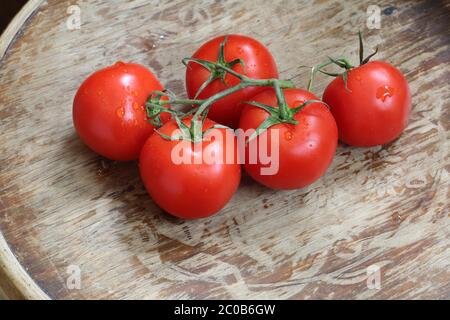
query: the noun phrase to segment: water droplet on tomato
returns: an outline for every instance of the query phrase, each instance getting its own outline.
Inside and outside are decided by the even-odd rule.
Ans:
[[[134,89],[131,93],[134,97],[137,97],[138,94],[137,93]]]
[[[119,118],[123,118],[123,117],[125,113],[125,111],[123,107],[120,107],[116,109],[116,114]]]
[[[383,86],[378,88],[376,94],[376,98],[382,100],[383,102],[385,101],[387,97],[391,97],[394,95],[395,89],[387,85],[385,85]]]
[[[132,106],[134,110],[139,110],[140,108],[139,104],[137,102],[133,102],[132,105]]]
[[[284,134],[285,139],[287,140],[291,140],[292,138],[292,132],[288,131],[287,130]]]

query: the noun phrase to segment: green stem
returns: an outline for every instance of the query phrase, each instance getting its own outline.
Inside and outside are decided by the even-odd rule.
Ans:
[[[273,84],[277,98],[278,103],[279,107],[280,117],[282,120],[286,120],[290,118],[289,107],[287,106],[284,94],[281,89],[280,85],[278,81],[274,81],[274,84]]]
[[[310,77],[308,82],[307,89],[309,91],[311,91],[314,78],[317,72],[319,71],[323,68],[333,63],[332,61],[329,61],[325,62],[316,66],[313,66],[311,69]]]
[[[276,82],[280,88],[293,88],[294,84],[290,81],[286,80],[270,79],[252,79],[245,77],[243,81],[242,81],[237,85],[229,88],[214,95],[203,101],[194,116],[194,117],[198,117],[211,105],[216,101],[224,97],[242,89],[247,87],[254,86],[273,86]]]
[[[317,72],[321,72],[327,74],[327,72],[324,72],[322,69],[327,66],[332,64],[336,64],[347,71],[353,68],[351,64],[345,57],[341,57],[334,59],[330,57],[329,56],[328,61],[312,67],[311,70],[310,77],[307,88],[308,91],[311,91],[314,78]]]
[[[205,100],[187,99],[174,99],[170,100],[162,100],[157,103],[162,106],[171,104],[172,105],[189,105],[193,104],[197,105],[201,105]]]

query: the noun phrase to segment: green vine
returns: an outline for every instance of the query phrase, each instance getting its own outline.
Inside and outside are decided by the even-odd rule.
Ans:
[[[171,141],[178,140],[186,140],[196,143],[202,141],[206,132],[214,128],[229,128],[218,124],[202,133],[203,124],[207,116],[209,110],[213,103],[220,99],[244,88],[252,86],[261,86],[274,88],[277,99],[277,108],[252,101],[246,103],[261,108],[269,113],[269,117],[262,123],[248,139],[249,141],[272,126],[281,123],[295,124],[299,123],[293,117],[310,103],[318,102],[323,103],[321,100],[309,100],[295,108],[290,108],[286,103],[283,89],[294,88],[293,82],[289,80],[271,79],[252,79],[231,69],[237,63],[244,65],[243,61],[239,59],[234,60],[230,62],[226,62],[224,58],[224,48],[227,40],[227,36],[220,45],[217,62],[212,62],[200,59],[188,58],[183,59],[183,63],[187,68],[190,61],[198,64],[207,69],[211,73],[209,77],[201,86],[193,99],[179,99],[172,93],[168,91],[154,91],[149,97],[146,104],[147,115],[154,126],[158,128],[162,125],[161,116],[162,113],[169,113],[175,119],[181,133],[170,136],[163,134],[157,130],[155,131],[164,138]],[[240,83],[216,94],[206,99],[201,100],[197,99],[200,93],[214,80],[219,79],[224,82],[227,73],[239,79]],[[167,105],[190,105],[194,107],[186,113],[167,108]],[[187,125],[181,120],[191,115],[190,126]]]

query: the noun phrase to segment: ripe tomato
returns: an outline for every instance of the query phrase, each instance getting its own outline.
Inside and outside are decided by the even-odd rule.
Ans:
[[[256,137],[258,145],[258,153],[256,157],[256,163],[251,163],[250,153],[252,140],[246,146],[245,170],[255,180],[268,187],[275,189],[295,189],[304,187],[312,183],[324,174],[333,159],[337,145],[338,136],[336,123],[328,108],[323,104],[314,102],[306,106],[293,116],[299,124],[291,124],[283,123],[273,125],[267,129],[267,140],[261,135]],[[243,110],[240,121],[240,128],[244,130],[255,129],[268,118],[269,113],[258,107],[247,105]],[[287,105],[291,108],[297,107],[309,100],[319,100],[312,93],[301,89],[285,89],[284,91]],[[277,103],[276,95],[273,89],[268,89],[252,98],[253,101],[276,107]],[[277,165],[277,163],[268,164],[262,157],[265,153],[261,154],[261,145],[265,145],[268,155],[272,158],[272,162],[277,162],[276,151],[278,150],[278,171],[273,174],[263,174],[261,169]],[[272,137],[273,131],[278,131],[278,139],[273,141]]]
[[[228,35],[224,50],[224,57],[226,62],[230,62],[236,59],[240,59],[244,62],[245,68],[238,63],[231,67],[235,71],[254,79],[278,78],[278,71],[274,60],[271,54],[266,47],[256,40],[249,37],[238,35]],[[242,102],[249,101],[251,97],[265,89],[264,87],[247,87],[223,98],[213,104],[208,114],[209,118],[219,123],[235,128],[239,125],[239,119],[243,106]],[[193,98],[196,94],[204,82],[210,77],[211,73],[204,67],[196,63],[190,62],[186,71],[186,87],[189,98]],[[204,44],[194,53],[193,58],[216,62],[218,58],[220,45],[224,40],[225,36],[220,36],[209,41]],[[240,80],[232,75],[226,74],[224,84],[221,79],[216,79],[203,90],[198,97],[200,99],[205,99],[228,88],[239,84]]]
[[[181,218],[190,219],[207,217],[217,212],[225,206],[237,189],[240,181],[241,173],[240,166],[237,161],[237,154],[236,137],[232,131],[222,128],[214,128],[204,135],[204,140],[195,144],[185,140],[171,141],[164,138],[158,133],[153,134],[146,142],[141,153],[139,163],[140,173],[148,193],[159,206],[170,214]],[[179,130],[175,120],[171,120],[161,127],[158,131],[162,134],[171,136]],[[203,132],[216,124],[207,118],[203,125]],[[217,156],[217,162],[205,160],[211,152]],[[187,118],[182,121],[189,126],[191,120]],[[226,161],[230,151],[234,152],[231,156],[231,161]],[[216,134],[226,138],[227,134],[229,138],[217,139]],[[184,162],[180,161],[180,156],[188,160]]]
[[[118,62],[113,65],[97,71],[91,75],[82,83],[75,96],[73,104],[73,119],[74,125],[81,139],[93,150],[103,156],[115,160],[133,160],[138,158],[141,149],[146,140],[152,133],[154,128],[148,121],[144,105],[150,93],[154,90],[163,90],[162,86],[154,75],[148,69],[140,64]]]
[[[323,94],[323,99],[330,107],[339,129],[339,139],[349,145],[365,147],[385,144],[392,141],[398,137],[407,125],[411,106],[411,97],[407,81],[399,70],[387,63],[379,61],[372,61],[348,71],[347,88],[345,88],[343,79],[340,75],[328,85]]]

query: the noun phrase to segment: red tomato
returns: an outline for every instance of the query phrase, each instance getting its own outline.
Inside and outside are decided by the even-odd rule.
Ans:
[[[239,73],[244,74],[250,78],[257,79],[278,78],[278,72],[274,59],[266,47],[256,40],[249,37],[238,35],[228,35],[224,50],[225,61],[230,62],[236,59],[242,59],[245,65],[245,70],[240,63],[235,65],[231,68]],[[219,123],[235,128],[239,125],[239,119],[243,106],[242,102],[249,101],[251,97],[265,89],[264,87],[247,87],[223,98],[213,104],[208,114],[209,118]],[[211,73],[202,66],[196,63],[190,62],[186,71],[186,87],[189,98],[193,98],[196,94],[201,86],[209,77]],[[218,58],[220,44],[223,42],[225,36],[220,36],[205,43],[194,53],[193,58],[216,62]],[[225,78],[225,85],[220,79],[216,79],[205,88],[198,97],[200,99],[205,99],[228,88],[239,84],[240,80],[233,75],[227,74]]]
[[[241,173],[240,166],[237,162],[237,153],[236,138],[231,130],[220,128],[215,128],[205,134],[205,140],[195,144],[189,141],[173,141],[167,140],[156,133],[149,137],[142,150],[139,163],[140,173],[146,188],[152,199],[163,209],[173,215],[181,218],[190,219],[207,217],[221,210],[231,198],[237,189],[240,181]],[[170,136],[176,132],[178,128],[175,120],[171,120],[159,129],[159,132]],[[205,161],[206,155],[211,152],[215,153],[220,161],[212,162]],[[216,123],[206,118],[203,127],[203,132],[211,127]],[[228,130],[229,139],[209,139],[214,135],[219,134],[224,137]],[[231,163],[225,161],[228,156],[227,152],[233,150]],[[179,158],[174,158],[181,155],[188,159],[187,163],[182,163]],[[182,121],[189,126],[189,118]]]
[[[276,157],[274,152],[270,152],[271,148],[278,151],[278,171],[274,174],[263,174],[261,169],[272,166],[264,161],[259,152],[256,158],[256,163],[250,163],[251,140],[246,146],[245,170],[255,180],[268,187],[275,189],[295,189],[304,187],[312,183],[324,174],[331,163],[335,153],[338,138],[337,127],[332,115],[326,106],[320,103],[311,103],[294,115],[294,119],[298,121],[298,124],[277,124],[267,129],[267,140],[263,140],[262,135],[256,137],[258,144],[258,151],[262,150],[260,145],[265,145],[269,155],[272,159],[272,165],[276,166]],[[255,129],[269,116],[268,112],[255,106],[247,105],[243,110],[240,121],[240,128],[244,130]],[[300,89],[284,89],[286,102],[290,108],[297,107],[309,100],[318,100],[318,98],[308,91]],[[277,101],[274,89],[269,89],[252,98],[253,101],[276,107]],[[273,141],[272,137],[273,131],[278,131],[278,139]]]
[[[345,88],[342,76],[336,78],[327,87],[323,95],[323,101],[329,105],[339,128],[339,139],[349,145],[365,147],[385,144],[392,141],[398,137],[407,125],[411,107],[411,99],[408,84],[401,72],[390,64],[379,61],[373,61],[348,71],[347,90]]]
[[[144,105],[150,93],[154,90],[163,90],[162,86],[154,75],[148,69],[140,64],[118,62],[113,65],[97,71],[88,77],[79,88],[74,99],[73,108],[73,121],[80,138],[93,150],[103,156],[115,160],[133,160],[138,158],[141,149],[146,140],[152,133],[154,128],[148,121]]]

